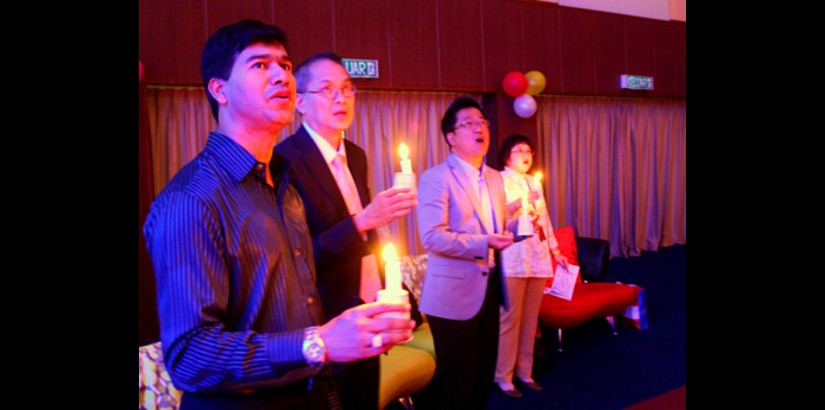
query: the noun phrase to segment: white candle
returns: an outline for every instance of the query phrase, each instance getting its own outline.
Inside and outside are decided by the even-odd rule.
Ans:
[[[526,196],[523,196],[521,199],[522,215],[524,215],[526,216],[528,212],[528,201]]]
[[[399,155],[401,158],[401,173],[412,173],[411,162],[409,158],[409,150],[406,144],[402,142],[399,147]]]
[[[391,243],[386,245],[383,251],[383,256],[385,260],[385,273],[386,285],[385,289],[389,291],[402,291],[401,280],[400,261],[398,259],[394,245]]]
[[[537,171],[534,176],[538,183],[541,183],[541,181],[543,177],[543,175],[541,171]]]

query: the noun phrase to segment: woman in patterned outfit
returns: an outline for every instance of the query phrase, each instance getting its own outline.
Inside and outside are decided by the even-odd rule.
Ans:
[[[498,160],[506,191],[506,199],[510,213],[515,217],[526,211],[534,220],[535,234],[502,250],[503,273],[506,277],[510,303],[510,311],[502,310],[500,316],[500,336],[495,381],[503,393],[511,397],[522,397],[521,393],[513,384],[514,373],[525,386],[534,390],[544,389],[532,379],[534,347],[540,306],[546,279],[553,276],[551,258],[566,267],[568,261],[558,250],[541,185],[533,176],[527,174],[533,162],[534,147],[531,141],[523,135],[513,134],[503,141]],[[521,209],[522,198],[528,198],[527,210]]]

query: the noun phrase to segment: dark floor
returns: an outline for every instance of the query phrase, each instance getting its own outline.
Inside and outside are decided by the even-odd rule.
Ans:
[[[525,396],[519,399],[507,397],[495,389],[488,403],[488,409],[621,409],[679,387],[686,384],[686,245],[676,245],[653,252],[643,252],[641,256],[628,258],[614,258],[610,260],[605,280],[636,284],[645,288],[647,304],[649,328],[641,331],[632,327],[618,326],[618,335],[614,336],[606,320],[592,321],[581,327],[564,332],[563,352],[557,352],[554,329],[544,329],[545,356],[536,358],[533,375],[537,382],[545,387],[544,391],[536,392],[516,384]]]

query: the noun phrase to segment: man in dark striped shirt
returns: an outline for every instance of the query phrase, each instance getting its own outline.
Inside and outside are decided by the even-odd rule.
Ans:
[[[296,88],[284,32],[278,27],[247,19],[220,29],[208,39],[202,55],[201,70],[212,113],[219,125],[209,136],[203,151],[177,173],[153,202],[143,229],[157,280],[161,338],[165,363],[176,387],[184,391],[181,409],[224,408],[340,408],[336,388],[329,376],[328,363],[354,361],[379,355],[410,336],[415,321],[375,317],[389,311],[409,312],[409,304],[371,303],[353,307],[324,324],[315,278],[313,251],[302,200],[287,180],[288,162],[273,152],[276,135],[293,120]]]

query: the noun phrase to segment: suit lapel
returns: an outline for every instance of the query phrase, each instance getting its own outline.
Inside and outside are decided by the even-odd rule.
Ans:
[[[302,152],[301,160],[309,172],[318,182],[318,184],[338,210],[345,214],[349,214],[346,203],[330,170],[317,146],[303,126],[302,126],[297,134],[296,145]]]

